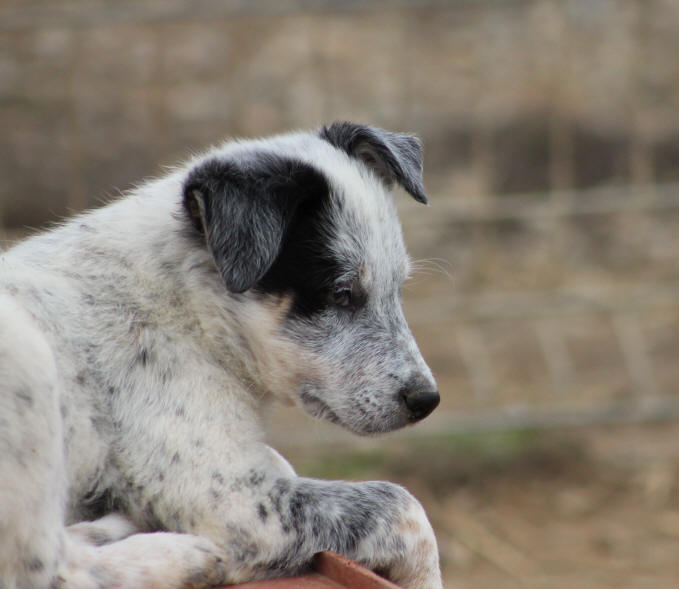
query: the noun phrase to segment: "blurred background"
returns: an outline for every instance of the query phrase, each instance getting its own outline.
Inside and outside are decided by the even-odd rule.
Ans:
[[[348,119],[421,135],[425,145],[425,180],[432,206],[425,208],[398,194],[408,245],[419,269],[407,287],[406,313],[444,396],[441,406],[424,424],[384,438],[357,439],[286,409],[275,413],[270,437],[303,474],[342,478],[387,478],[404,483],[425,502],[438,533],[447,587],[674,587],[679,576],[679,69],[679,3],[673,0],[407,0],[389,2],[340,0],[129,0],[1,0],[0,9],[0,236],[3,246],[84,208],[97,206],[187,156],[229,136],[261,135]]]

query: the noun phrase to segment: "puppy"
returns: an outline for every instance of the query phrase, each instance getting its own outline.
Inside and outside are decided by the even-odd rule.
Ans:
[[[410,268],[390,189],[396,182],[418,201],[426,203],[421,176],[423,151],[417,138],[342,121],[316,131],[222,145],[106,207],[84,214],[52,231],[29,239],[0,255],[0,588],[200,587],[287,575],[306,570],[314,554],[329,549],[350,557],[408,588],[441,588],[436,540],[422,507],[405,489],[387,482],[333,482],[297,477],[289,464],[266,443],[263,431],[267,406],[276,398],[363,435],[395,430],[426,417],[440,401],[435,382],[416,345],[402,313],[400,289]]]

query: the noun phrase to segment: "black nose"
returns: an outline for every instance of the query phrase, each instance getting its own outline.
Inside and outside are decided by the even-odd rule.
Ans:
[[[403,395],[406,406],[411,414],[411,421],[415,422],[425,418],[439,405],[440,399],[440,394],[436,391],[417,391],[413,392],[404,392]]]

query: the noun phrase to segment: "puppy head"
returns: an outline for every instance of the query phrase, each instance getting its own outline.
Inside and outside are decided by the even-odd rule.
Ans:
[[[362,125],[336,123],[313,134],[301,134],[227,145],[194,164],[184,184],[184,208],[195,231],[203,237],[228,290],[262,302],[285,295],[292,302],[283,322],[282,336],[304,350],[303,361],[314,365],[300,370],[303,376],[295,396],[299,405],[314,416],[326,418],[360,434],[393,430],[426,417],[438,405],[439,397],[432,375],[423,360],[402,314],[400,289],[408,275],[409,262],[389,187],[397,182],[418,201],[426,203],[421,174],[422,154],[418,139]]]

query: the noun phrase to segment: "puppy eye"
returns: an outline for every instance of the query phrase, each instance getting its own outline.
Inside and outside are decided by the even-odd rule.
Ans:
[[[331,295],[331,303],[337,306],[347,308],[353,306],[353,301],[352,290],[346,287],[342,287],[334,290]]]

